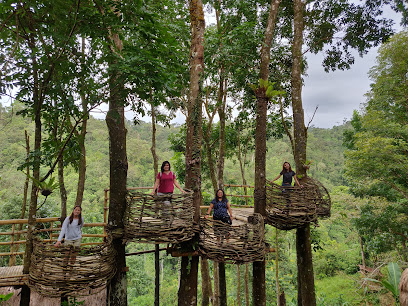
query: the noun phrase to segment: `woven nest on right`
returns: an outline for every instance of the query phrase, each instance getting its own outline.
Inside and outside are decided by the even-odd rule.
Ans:
[[[177,243],[190,240],[195,235],[194,220],[193,192],[188,192],[183,194],[152,195],[141,192],[129,192],[127,199],[127,207],[124,220],[125,225],[124,242],[135,241],[149,243]]]
[[[331,207],[330,197],[326,189],[317,181],[307,177],[307,181],[302,181],[303,188],[299,187],[283,187],[268,181],[266,188],[266,223],[283,230],[289,230],[301,227],[311,223],[317,223],[318,216],[330,216],[330,205]]]
[[[67,247],[56,247],[52,245],[46,244],[39,240],[34,240],[34,249],[31,258],[31,262],[29,278],[29,286],[43,296],[54,297],[59,297],[63,295],[83,296],[87,295],[94,294],[106,288],[107,281],[113,277],[116,271],[115,256],[116,253],[109,243],[93,247],[83,246],[79,248]]]
[[[199,251],[202,256],[218,262],[227,262],[240,264],[263,260],[265,255],[266,249],[264,234],[264,226],[263,217],[259,214],[253,214],[247,218],[247,222],[234,220],[232,225],[210,219],[201,218],[200,223],[201,230],[200,234]]]

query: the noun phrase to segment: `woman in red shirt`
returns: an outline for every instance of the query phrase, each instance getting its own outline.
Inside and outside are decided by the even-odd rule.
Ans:
[[[181,187],[177,181],[174,173],[170,171],[170,164],[168,161],[164,161],[162,164],[161,168],[161,172],[158,173],[156,177],[155,183],[152,191],[151,194],[155,193],[157,188],[157,193],[158,195],[165,194],[172,194],[174,190],[174,186],[176,186],[182,193],[186,193]]]

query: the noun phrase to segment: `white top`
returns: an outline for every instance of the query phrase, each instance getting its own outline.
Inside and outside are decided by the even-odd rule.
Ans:
[[[64,221],[61,230],[60,234],[57,241],[61,241],[64,236],[66,240],[76,240],[81,238],[82,236],[82,228],[84,223],[84,219],[82,217],[82,221],[80,225],[78,225],[78,223],[79,219],[73,219],[72,223],[70,225],[69,221],[69,217],[67,217]]]

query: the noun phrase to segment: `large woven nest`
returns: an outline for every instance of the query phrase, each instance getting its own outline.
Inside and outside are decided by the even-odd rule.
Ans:
[[[326,217],[330,216],[330,211],[331,203],[329,193],[319,181],[309,178],[302,181],[303,188],[299,187],[283,187],[268,181],[266,188],[266,223],[284,230],[288,230],[301,227],[312,222],[316,223],[318,217]]]
[[[242,222],[234,220],[232,225],[210,219],[201,218],[200,223],[201,230],[200,235],[199,250],[201,255],[209,259],[220,262],[241,263],[246,263],[263,260],[266,252],[266,247],[264,237],[264,226],[263,217],[259,214],[254,214],[247,217],[247,222]]]
[[[161,195],[152,195],[139,192],[129,192],[127,199],[127,207],[125,215],[125,221],[124,242],[133,241],[152,243],[175,243],[189,240],[195,235],[193,219],[195,211],[193,205],[193,193]]]
[[[52,245],[46,244],[39,240],[34,240],[34,249],[31,258],[31,262],[29,278],[29,286],[43,296],[56,297],[63,295],[83,296],[96,293],[102,290],[106,287],[107,281],[113,277],[116,271],[116,267],[114,259],[115,255],[114,249],[107,244],[89,247],[85,246],[78,248],[60,246],[58,248]],[[75,262],[72,256],[76,256]]]

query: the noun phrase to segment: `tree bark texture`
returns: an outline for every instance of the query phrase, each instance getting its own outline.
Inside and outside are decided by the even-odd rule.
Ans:
[[[212,152],[211,143],[210,137],[212,124],[209,122],[207,131],[203,135],[203,140],[204,140],[207,158],[208,167],[209,167],[210,176],[213,188],[215,193],[218,188],[217,184],[217,180],[216,173],[214,165],[214,161]]]
[[[152,144],[150,149],[152,154],[153,160],[154,176],[154,180],[158,172],[158,166],[159,168],[158,161],[158,157],[156,151],[156,118],[155,109],[153,103],[153,101],[151,101],[151,106],[152,126]]]
[[[255,151],[255,177],[254,200],[254,212],[265,215],[266,198],[265,189],[266,155],[266,133],[267,117],[268,101],[265,88],[260,87],[256,92],[257,107],[256,114]],[[261,48],[260,79],[268,80],[269,76],[270,51],[280,0],[271,0],[270,9],[265,32],[264,41]],[[266,305],[265,268],[265,261],[253,263],[253,304],[261,306]]]
[[[220,285],[219,284],[219,269],[218,267],[219,263],[215,261],[213,262],[214,280],[214,306],[219,306],[220,302],[220,296],[219,289]]]
[[[109,62],[110,69],[109,80],[109,88],[110,92],[109,101],[109,109],[106,118],[109,134],[110,181],[110,192],[109,207],[108,226],[113,232],[117,231],[122,232],[124,227],[123,218],[126,209],[127,177],[128,165],[126,147],[126,137],[127,131],[125,127],[124,105],[125,99],[122,95],[124,88],[119,71],[115,69],[116,61]],[[109,292],[107,296],[107,304],[111,306],[122,305],[127,305],[127,284],[126,269],[125,246],[122,242],[122,238],[118,236],[114,236],[112,240],[112,245],[116,252],[116,261],[117,271],[110,283]],[[109,32],[107,39],[112,54],[116,54],[122,50],[122,43],[118,34],[112,33],[108,28]]]
[[[245,264],[245,273],[244,277],[245,291],[245,298],[246,306],[249,306],[250,302],[249,287],[249,265],[247,264]]]
[[[43,101],[39,91],[40,86],[38,77],[37,62],[34,54],[35,44],[34,32],[30,36],[30,46],[32,50],[33,72],[33,103],[35,129],[34,144],[34,151],[39,153],[41,149],[41,145],[42,137],[41,133],[42,129],[41,112]],[[23,274],[28,274],[31,261],[31,256],[33,249],[33,232],[35,228],[38,196],[38,188],[33,182],[32,185],[29,209],[27,235],[25,253],[24,257]],[[30,304],[30,289],[27,285],[23,285],[21,293],[20,306],[25,306]],[[40,182],[40,154],[35,154],[33,168],[33,178]]]
[[[292,79],[291,83],[292,89],[292,104],[293,112],[294,134],[295,152],[294,156],[297,176],[301,178],[306,175],[306,170],[303,166],[306,161],[306,149],[307,135],[304,120],[304,112],[302,102],[302,56],[303,34],[304,25],[303,22],[303,17],[304,3],[300,0],[296,0],[294,3],[294,34],[292,50],[293,65],[292,66]]]
[[[237,269],[237,293],[236,297],[237,301],[237,306],[241,306],[241,280],[240,265],[236,265]]]
[[[87,131],[87,123],[89,114],[88,111],[88,103],[85,95],[86,89],[82,85],[80,96],[81,96],[82,112],[83,116],[82,121],[81,133],[78,135],[80,151],[79,167],[78,176],[77,193],[76,197],[75,206],[77,205],[82,206],[84,190],[85,190],[86,166],[86,156],[85,139]],[[82,55],[81,60],[81,65],[84,65],[85,55],[85,39],[86,38],[82,37],[81,51]]]
[[[221,262],[220,261],[218,265],[219,273],[219,297],[220,295],[219,301],[219,305],[222,306],[227,306],[227,290],[226,286],[225,267],[225,263]]]
[[[202,301],[201,306],[209,306],[212,299],[212,292],[211,279],[209,271],[209,264],[207,259],[202,257],[201,262],[201,269],[202,289]]]
[[[126,185],[128,165],[126,150],[126,131],[124,119],[124,109],[123,104],[119,97],[121,96],[117,91],[119,86],[115,87],[117,80],[113,74],[111,77],[111,88],[109,110],[106,119],[109,132],[110,148],[110,192],[109,207],[108,226],[112,231],[119,230],[124,230],[123,217],[126,207]],[[117,252],[116,259],[117,272],[110,283],[110,291],[107,297],[108,301],[108,305],[127,305],[127,282],[125,270],[126,265],[125,252],[125,246],[122,242],[121,237],[113,237],[112,245]]]
[[[292,68],[292,103],[294,127],[294,136],[296,172],[299,178],[301,179],[306,177],[306,169],[304,166],[306,162],[307,131],[304,122],[304,112],[302,102],[302,81],[301,77],[302,71],[302,55],[303,33],[304,25],[303,21],[304,3],[300,0],[294,0],[294,34],[292,50],[293,65]],[[312,254],[310,234],[310,225],[307,225],[297,230],[296,235],[297,259],[298,281],[298,305],[307,306],[316,304],[313,269]]]
[[[187,104],[188,114],[186,122],[187,127],[186,140],[186,151],[185,155],[186,171],[185,183],[187,189],[193,190],[193,204],[195,208],[194,221],[199,222],[201,198],[201,150],[202,128],[202,102],[201,98],[204,64],[204,49],[203,45],[205,25],[202,0],[189,0],[191,28],[191,40],[190,59],[189,63],[190,67],[190,86],[188,100]],[[197,284],[199,256],[183,257],[181,261],[180,283],[178,294],[178,305],[197,305]]]
[[[217,164],[217,174],[218,188],[224,189],[224,184],[223,179],[224,175],[225,153],[226,153],[225,142],[226,133],[225,129],[226,111],[226,94],[225,90],[226,90],[225,86],[226,80],[222,77],[224,73],[224,67],[221,67],[220,72],[221,77],[219,83],[219,90],[218,94],[217,103],[219,106],[218,110],[220,123],[219,146],[219,154]]]
[[[300,284],[300,298],[298,293],[298,305],[307,306],[311,306],[316,305],[315,291],[313,270],[312,253],[311,243],[310,236],[310,227],[308,224],[307,226],[297,229],[296,236],[297,259],[298,281],[298,287]]]
[[[87,109],[88,105],[85,97],[82,93],[81,97],[83,114],[81,132],[78,136],[78,140],[80,149],[80,157],[79,162],[78,177],[77,192],[75,204],[81,206],[83,201],[83,196],[85,188],[86,168],[86,154],[85,139],[87,131],[87,127],[88,113]]]
[[[155,306],[159,306],[160,304],[160,260],[160,249],[159,251],[160,246],[159,244],[155,244],[155,303],[154,301]]]
[[[67,215],[67,192],[65,187],[64,176],[64,172],[63,157],[61,157],[58,161],[58,177],[60,193],[61,207],[61,221],[62,223],[65,219]]]

